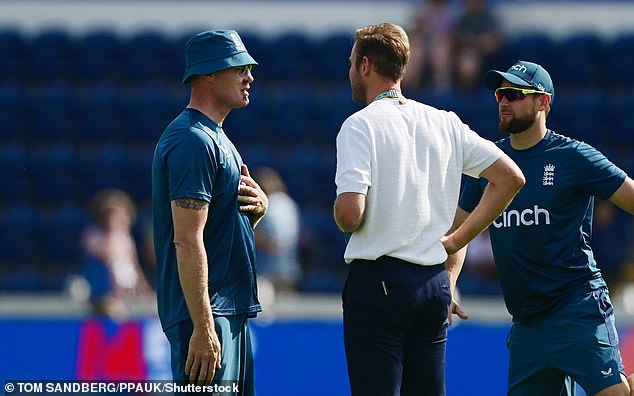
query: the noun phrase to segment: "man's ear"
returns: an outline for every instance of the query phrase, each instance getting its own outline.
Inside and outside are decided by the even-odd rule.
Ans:
[[[549,108],[551,104],[552,99],[551,95],[547,94],[543,94],[545,95],[542,95],[541,104],[544,108],[545,109]]]
[[[366,56],[365,55],[362,59],[361,65],[360,66],[360,70],[361,74],[365,75],[369,74],[372,68],[372,63],[370,59]]]

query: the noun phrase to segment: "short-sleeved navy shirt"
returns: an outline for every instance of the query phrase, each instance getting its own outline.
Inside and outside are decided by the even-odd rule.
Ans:
[[[567,301],[570,292],[580,287],[591,290],[606,286],[595,261],[591,247],[593,206],[595,196],[604,199],[609,198],[624,182],[627,174],[610,162],[602,153],[587,144],[549,131],[544,139],[534,146],[525,150],[516,150],[511,147],[509,138],[498,141],[497,145],[518,164],[526,177],[526,184],[503,213],[489,228],[494,256],[506,305],[510,313],[518,320],[524,320],[556,310]],[[466,212],[471,212],[478,203],[487,183],[484,179],[465,178],[459,204]]]
[[[153,230],[158,274],[157,295],[159,316],[164,329],[189,317],[178,274],[171,205],[171,201],[183,198],[191,198],[210,202],[209,212],[203,235],[209,269],[209,290],[213,314],[221,316],[243,314],[253,316],[261,310],[257,295],[255,272],[255,247],[253,230],[247,213],[239,211],[237,198],[240,179],[242,160],[239,154],[220,126],[199,111],[187,108],[166,128],[155,149],[152,170]]]

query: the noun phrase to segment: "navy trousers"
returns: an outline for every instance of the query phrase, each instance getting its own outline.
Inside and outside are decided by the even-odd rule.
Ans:
[[[355,260],[350,264],[350,271],[342,294],[344,326],[344,339],[351,391],[353,396],[427,396],[445,396],[445,368],[448,309],[451,299],[449,281],[444,264],[421,266],[383,255],[375,261]]]

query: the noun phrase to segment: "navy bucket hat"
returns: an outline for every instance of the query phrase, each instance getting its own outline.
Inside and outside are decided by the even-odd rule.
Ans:
[[[551,94],[551,101],[554,97],[554,88],[553,83],[549,74],[543,67],[535,63],[524,61],[518,61],[505,72],[494,70],[490,70],[484,74],[484,85],[490,89],[495,90],[500,87],[503,79],[505,79],[511,83],[521,86],[530,87],[542,92]]]
[[[182,82],[183,84],[189,82],[189,79],[194,75],[210,74],[215,72],[233,67],[258,64],[247,51],[245,46],[237,32],[233,30],[216,30],[199,33],[189,39],[185,46],[186,63],[186,67]]]

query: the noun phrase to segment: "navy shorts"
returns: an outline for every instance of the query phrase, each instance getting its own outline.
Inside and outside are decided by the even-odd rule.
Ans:
[[[584,293],[573,299],[564,307],[556,312],[527,323],[514,322],[507,338],[507,345],[509,349],[509,395],[571,395],[576,381],[587,394],[594,394],[608,387],[622,382],[620,374],[625,372],[618,346],[619,340],[615,325],[612,305],[607,290],[601,289]]]
[[[448,276],[444,264],[429,266],[416,265],[394,258],[383,256],[375,261],[355,260],[350,264],[350,270],[343,293],[344,339],[352,396],[380,395],[385,396],[395,395],[438,396],[445,395],[445,367],[448,309],[451,299]]]
[[[252,347],[246,315],[237,315],[233,316],[214,316],[215,327],[221,346],[221,369],[216,371],[212,384],[233,389],[236,383],[239,392],[212,393],[215,395],[232,396],[251,396],[255,395],[254,386],[254,376]],[[171,365],[173,380],[180,384],[189,384],[188,378],[185,374],[185,367],[191,335],[193,331],[193,325],[190,319],[178,323],[164,331],[170,343],[171,349]]]

